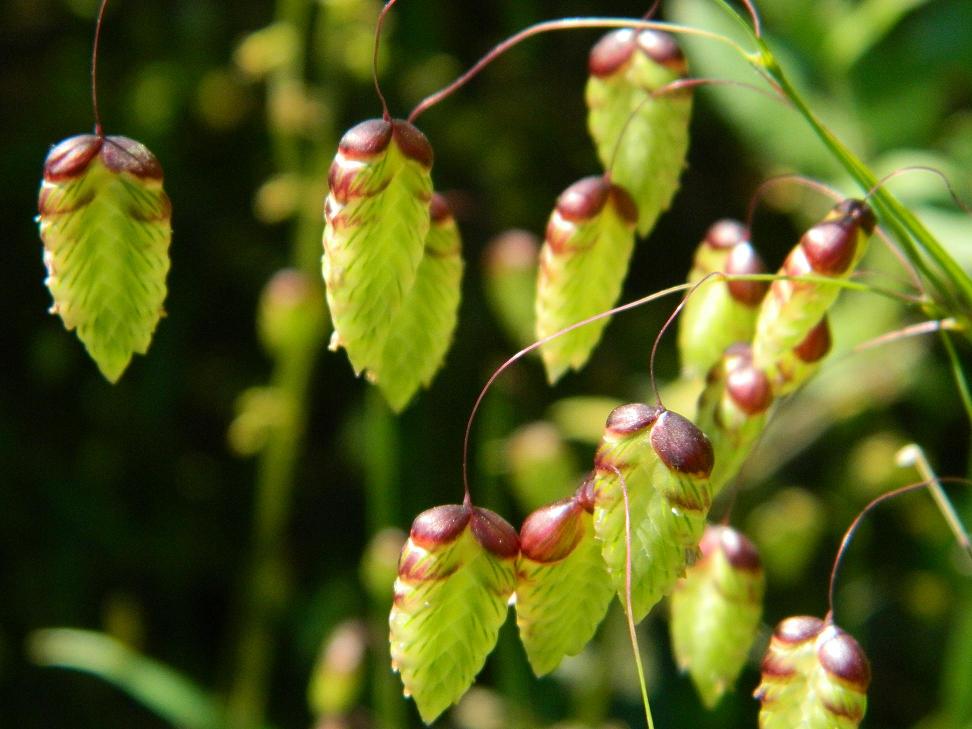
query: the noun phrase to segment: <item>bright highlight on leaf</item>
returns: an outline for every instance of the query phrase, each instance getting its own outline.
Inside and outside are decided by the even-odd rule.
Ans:
[[[759,311],[753,343],[754,364],[768,370],[803,342],[814,327],[818,325],[839,294],[839,286],[816,282],[778,279],[772,283]],[[787,257],[779,273],[790,277],[811,275],[839,280],[849,278],[866,250],[867,243],[875,224],[875,216],[864,201],[849,199],[840,203],[821,221],[808,230]]]
[[[762,663],[763,679],[753,696],[762,703],[759,716],[759,729],[792,729],[797,726],[809,729],[857,729],[864,715],[867,702],[866,692],[870,681],[870,667],[864,652],[854,638],[829,621],[822,621],[813,617],[802,616],[787,618],[778,625]]]
[[[627,191],[597,175],[575,182],[561,194],[547,225],[546,236],[540,253],[536,305],[536,335],[541,339],[610,308],[619,297],[634,243],[634,226],[637,219],[637,210]],[[578,370],[585,364],[609,320],[605,318],[560,336],[544,344],[540,349],[549,381],[554,384],[569,368]]]
[[[415,281],[393,320],[378,364],[367,374],[380,388],[387,401],[396,412],[403,410],[420,386],[427,387],[442,364],[451,342],[457,319],[463,266],[460,235],[445,198],[435,193],[431,201],[431,225],[426,239],[424,255],[417,271]]]
[[[390,619],[390,645],[393,669],[401,674],[406,696],[412,696],[424,721],[429,724],[465,693],[496,643],[498,632],[506,617],[508,601],[516,585],[516,561],[519,551],[518,537],[512,527],[494,512],[462,504],[436,507],[420,514],[413,523],[409,538],[401,553]]]
[[[762,609],[765,581],[758,553],[754,545],[742,534],[727,526],[708,525],[700,544],[701,558],[687,569],[685,578],[679,582],[671,597],[671,637],[676,662],[681,669],[688,672],[707,708],[714,708],[726,691],[731,688],[743,667],[758,630]]]
[[[344,134],[329,172],[330,189],[325,206],[323,272],[334,329],[330,348],[344,347],[356,373],[380,368],[387,338],[405,298],[413,286],[430,226],[432,148],[422,133],[407,121],[372,119],[359,124]]]
[[[162,187],[162,170],[158,161],[145,146],[127,137],[80,135],[63,140],[48,153],[38,202],[40,234],[44,244],[44,261],[48,274],[45,282],[53,297],[52,313],[59,314],[68,330],[74,329],[104,376],[113,383],[119,379],[135,353],[145,354],[163,310],[169,265],[168,250],[171,238],[171,205]]]
[[[658,31],[622,29],[607,34],[592,49],[589,60],[590,77],[586,89],[586,99],[589,110],[588,125],[600,160],[613,182],[625,188],[635,200],[638,210],[638,232],[643,238],[651,231],[659,215],[667,209],[679,185],[679,178],[685,165],[692,101],[691,92],[685,90],[653,96],[653,92],[683,77],[686,71],[685,60],[672,35]]]
[[[624,602],[626,576],[625,509],[623,487],[627,488],[631,521],[632,604],[631,609],[634,620],[639,622],[660,599],[671,591],[679,577],[683,575],[689,558],[696,553],[712,498],[708,479],[713,467],[713,449],[705,435],[684,417],[660,407],[635,403],[617,407],[609,416],[595,459],[596,469],[594,523],[595,533],[602,546],[602,553],[619,597]]]
[[[519,633],[532,669],[538,677],[554,670],[565,656],[578,654],[594,635],[609,606],[614,590],[601,555],[600,545],[595,541],[593,525],[593,478],[588,478],[571,498],[559,501],[534,511],[523,524],[520,535],[521,553],[517,568],[516,609]]]

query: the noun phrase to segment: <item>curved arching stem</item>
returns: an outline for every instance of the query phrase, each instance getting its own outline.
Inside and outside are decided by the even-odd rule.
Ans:
[[[94,131],[96,136],[100,137],[104,137],[97,92],[97,66],[100,43],[101,30],[103,25],[104,17],[109,0],[102,0],[97,15],[93,45],[91,63],[91,84],[92,104],[95,126]]]
[[[382,116],[385,122],[390,121],[391,117],[386,100],[382,92],[378,78],[378,62],[381,33],[386,15],[398,0],[387,0],[378,16],[375,29],[372,63],[373,81],[376,93],[382,105]]]

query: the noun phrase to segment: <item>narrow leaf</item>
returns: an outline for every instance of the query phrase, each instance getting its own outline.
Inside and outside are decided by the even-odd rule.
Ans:
[[[692,96],[687,90],[652,97],[652,92],[684,76],[686,71],[685,59],[672,36],[658,31],[622,29],[609,33],[596,44],[590,54],[586,99],[589,110],[588,127],[597,148],[598,157],[614,182],[628,190],[638,206],[638,233],[644,237],[651,231],[659,215],[667,209],[678,187],[688,148]]]
[[[329,172],[330,189],[325,206],[323,272],[334,329],[330,348],[344,347],[356,373],[379,366],[391,325],[414,282],[430,225],[429,201],[432,193],[430,171],[434,154],[424,134],[406,121],[373,119],[359,124],[344,134]]]
[[[65,140],[51,150],[44,165],[44,177],[39,196],[39,224],[48,276],[45,281],[54,299],[51,311],[60,315],[68,331],[74,329],[104,376],[113,383],[119,379],[135,353],[145,354],[163,310],[169,265],[168,250],[171,238],[171,205],[162,187],[162,170],[157,160],[145,146],[124,136],[79,135]]]
[[[638,212],[626,191],[597,175],[579,180],[561,194],[547,226],[545,241],[541,249],[537,287],[536,310],[537,337],[542,339],[570,325],[609,309],[619,297],[634,243],[634,226]],[[549,382],[554,383],[570,368],[578,370],[585,364],[609,320],[604,318],[551,340],[540,347]]]

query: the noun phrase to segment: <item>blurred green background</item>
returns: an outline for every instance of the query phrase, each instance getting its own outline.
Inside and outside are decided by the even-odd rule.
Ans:
[[[541,234],[555,196],[575,179],[598,171],[582,107],[586,54],[598,31],[559,33],[533,39],[498,61],[461,93],[425,114],[419,123],[436,148],[435,185],[450,194],[464,237],[467,272],[455,345],[433,387],[396,418],[312,324],[295,351],[265,350],[256,331],[257,306],[266,282],[282,267],[302,267],[317,286],[327,165],[342,130],[380,112],[369,77],[376,2],[369,0],[112,1],[104,28],[99,80],[105,129],[143,141],[163,163],[174,212],[167,312],[148,351],[113,388],[102,379],[76,339],[51,315],[34,216],[42,163],[50,144],[91,129],[89,76],[95,0],[7,0],[0,10],[2,136],[0,208],[7,244],[1,248],[0,341],[5,342],[0,404],[0,727],[406,727],[420,724],[387,666],[386,615],[401,532],[426,507],[459,500],[462,429],[475,396],[493,369],[523,344],[523,309],[532,274],[523,272],[523,235],[490,248],[492,238],[513,227]],[[919,477],[893,464],[896,448],[915,439],[941,474],[967,474],[969,431],[937,340],[908,340],[856,355],[852,345],[919,319],[886,299],[845,295],[835,318],[838,351],[818,379],[781,408],[743,477],[732,517],[762,548],[769,581],[764,632],[786,615],[825,613],[828,569],[842,531],[871,496]],[[760,6],[771,44],[820,114],[881,174],[905,165],[931,165],[945,172],[963,200],[972,200],[972,4],[965,0],[765,0]],[[837,619],[870,653],[874,675],[866,728],[972,728],[972,566],[956,548],[929,497],[916,493],[878,511],[857,536],[838,583]],[[602,421],[613,404],[650,397],[646,359],[673,300],[617,317],[587,369],[549,389],[537,361],[527,359],[503,376],[487,399],[473,432],[473,494],[517,525],[536,504],[570,493],[589,462]],[[715,218],[744,216],[755,187],[774,173],[801,172],[858,195],[794,114],[743,87],[699,89],[689,164],[673,206],[635,255],[623,297],[628,300],[684,280],[695,244]],[[641,726],[633,668],[619,612],[613,609],[592,648],[541,682],[531,677],[510,619],[475,691],[438,725],[464,727]],[[642,15],[642,3],[571,0],[501,0],[472,4],[435,0],[402,0],[389,17],[380,64],[383,87],[396,116],[458,74],[494,43],[531,22],[568,15]],[[657,727],[756,727],[757,656],[718,711],[707,714],[670,659],[664,607],[641,626]],[[792,184],[774,188],[757,210],[753,241],[773,268],[829,202]],[[972,264],[972,225],[935,176],[915,172],[890,183],[965,265]],[[755,78],[709,43],[685,43],[697,76]],[[731,32],[714,4],[698,0],[665,0],[662,17]],[[879,244],[864,266],[888,286],[905,277]],[[677,359],[670,336],[659,352],[658,374],[673,379]],[[125,689],[89,675],[38,664],[81,664]],[[958,507],[972,522],[972,498],[955,489]],[[98,633],[41,632],[58,626]]]

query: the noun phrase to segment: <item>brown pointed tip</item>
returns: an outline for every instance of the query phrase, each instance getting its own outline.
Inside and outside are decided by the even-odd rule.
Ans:
[[[760,256],[749,243],[744,241],[733,247],[726,263],[725,272],[730,275],[744,275],[761,274],[766,272],[766,267]],[[731,296],[737,301],[749,307],[754,307],[760,304],[769,285],[768,281],[755,281],[738,280],[728,282],[728,288]]]
[[[366,159],[381,153],[387,149],[392,137],[392,123],[381,119],[370,119],[355,125],[344,134],[339,143],[338,150],[343,156],[352,159]]]
[[[589,513],[593,513],[596,499],[595,482],[596,471],[592,471],[586,476],[584,480],[575,492],[574,498],[578,505]]]
[[[457,539],[465,529],[472,515],[470,509],[463,505],[442,505],[427,510],[421,513],[413,522],[410,533],[410,540],[420,546],[429,550],[449,544]]]
[[[726,218],[718,221],[710,226],[705,236],[705,243],[714,249],[728,249],[749,240],[749,231],[742,223],[736,220]]]
[[[714,461],[713,448],[708,438],[690,421],[684,417],[671,411],[665,410],[659,415],[650,435],[652,447],[661,460],[672,470],[700,477],[707,478],[711,473]]]
[[[452,210],[446,198],[442,195],[438,193],[433,193],[430,202],[430,214],[431,222],[439,224],[446,222],[452,217]]]
[[[858,227],[850,217],[835,219],[827,219],[811,227],[802,237],[800,245],[810,265],[816,273],[828,275],[839,275],[845,273],[854,261],[857,252],[858,240]]]
[[[654,61],[659,64],[680,75],[684,74],[687,70],[686,60],[673,35],[665,32],[649,29],[645,29],[638,33],[637,38],[638,48]]]
[[[594,76],[603,77],[610,75],[623,66],[631,57],[637,45],[636,32],[632,29],[627,28],[613,31],[606,34],[595,44],[590,53],[588,65],[589,73]]]
[[[794,645],[814,638],[820,633],[824,626],[823,621],[818,618],[810,616],[794,616],[783,620],[779,623],[774,632],[774,639],[786,644]]]
[[[530,270],[536,267],[540,244],[537,236],[530,232],[518,229],[511,229],[491,240],[487,246],[484,256],[484,263],[491,272],[500,273],[505,271]]]
[[[767,410],[773,401],[772,386],[764,371],[747,362],[736,367],[728,373],[726,381],[726,390],[733,401],[741,410],[749,415],[756,415]]]
[[[831,334],[828,319],[825,317],[810,331],[801,343],[794,348],[794,354],[805,363],[814,363],[824,358],[830,351],[832,344]]]
[[[653,425],[663,411],[660,407],[637,403],[631,403],[614,408],[609,415],[605,425],[605,429],[620,435],[631,434],[645,429]]]
[[[419,129],[409,122],[404,120],[395,120],[391,122],[394,138],[405,156],[418,162],[428,169],[432,167],[434,156],[432,146],[426,137]]]
[[[830,673],[849,683],[862,692],[866,690],[870,682],[871,674],[869,662],[862,648],[852,636],[836,626],[830,625],[819,637],[817,650],[818,658],[822,666]]]
[[[597,215],[603,208],[613,187],[601,176],[590,176],[577,181],[562,192],[557,201],[556,208],[562,217],[568,220],[587,220]]]
[[[106,167],[114,172],[120,173],[125,172],[141,178],[162,180],[163,174],[161,166],[157,159],[147,147],[139,142],[123,136],[107,136],[101,150],[101,158]]]
[[[729,563],[735,569],[753,572],[761,571],[761,562],[757,548],[746,536],[731,527],[719,525],[708,525],[700,545],[703,555],[707,555],[716,549],[721,550]]]
[[[495,556],[501,558],[515,558],[519,553],[520,547],[517,532],[511,525],[495,512],[479,507],[472,507],[471,528],[474,536],[481,546]]]
[[[59,182],[82,174],[92,160],[99,152],[104,142],[104,138],[94,135],[86,134],[71,137],[62,141],[52,148],[48,154],[44,166],[44,179],[49,182]]]
[[[618,185],[612,184],[610,187],[610,196],[612,201],[619,216],[633,226],[637,223],[639,214],[637,204],[627,190]]]
[[[844,200],[835,207],[833,213],[842,216],[851,221],[863,230],[869,235],[873,232],[876,222],[875,216],[871,208],[862,200],[850,198]]]
[[[536,562],[551,563],[564,559],[573,551],[583,535],[583,524],[580,519],[583,509],[574,498],[565,498],[536,510],[527,517],[520,530],[520,550],[524,556]]]

